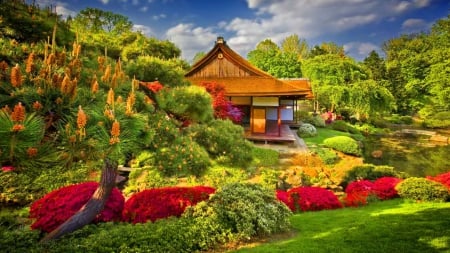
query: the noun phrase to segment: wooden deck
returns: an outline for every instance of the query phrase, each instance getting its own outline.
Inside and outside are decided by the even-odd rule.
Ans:
[[[259,134],[251,133],[251,132],[250,128],[246,128],[245,134],[245,138],[252,141],[262,141],[266,143],[269,142],[287,142],[292,143],[296,141],[296,138],[288,125],[284,124],[281,125],[280,130],[281,135],[279,135],[277,123],[276,121],[270,121],[268,120],[266,124],[266,133],[264,134]]]

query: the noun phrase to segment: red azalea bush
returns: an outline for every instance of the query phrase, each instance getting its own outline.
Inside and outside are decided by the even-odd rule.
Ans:
[[[327,209],[333,209],[342,208],[342,205],[334,193],[326,189],[319,187],[297,187],[289,189],[287,192],[288,198],[288,206],[293,212],[300,211],[315,211]]]
[[[370,195],[374,193],[373,190],[373,184],[371,181],[367,180],[361,180],[357,181],[353,181],[346,187],[345,191],[346,195],[344,201],[346,206],[355,206],[355,207],[368,204],[367,203],[367,199]]]
[[[122,217],[123,221],[137,223],[144,223],[150,220],[153,222],[158,219],[166,218],[172,216],[180,216],[188,206],[194,205],[201,201],[208,199],[210,194],[214,193],[215,189],[211,187],[201,186],[196,186],[194,187],[168,187],[148,189],[134,194],[128,199],[123,210]]]
[[[30,218],[36,219],[35,221],[31,226],[32,229],[39,229],[46,232],[50,232],[63,223],[73,215],[84,205],[85,205],[92,196],[99,184],[96,182],[87,182],[83,183],[71,185],[52,191],[33,203],[30,208]],[[106,203],[102,212],[95,218],[94,222],[101,222],[116,221],[120,220],[125,201],[121,192],[116,188],[114,188]]]
[[[394,198],[399,197],[399,196],[396,189],[395,188],[398,183],[402,181],[403,180],[395,177],[382,177],[374,181],[372,189],[374,194],[381,200],[386,200]]]
[[[445,173],[441,174],[440,174],[434,177],[430,176],[427,176],[426,178],[433,181],[438,182],[442,184],[448,188],[450,191],[450,172]]]
[[[288,201],[288,195],[286,191],[277,189],[276,192],[276,198],[280,201],[287,205],[288,206],[289,206]]]

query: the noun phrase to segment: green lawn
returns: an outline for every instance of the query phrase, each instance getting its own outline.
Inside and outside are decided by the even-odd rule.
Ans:
[[[351,134],[347,132],[342,132],[327,128],[317,128],[317,135],[313,137],[303,138],[308,147],[316,146],[322,144],[324,140],[331,137],[340,136],[351,136]]]
[[[297,214],[292,217],[292,224],[296,232],[294,236],[288,239],[266,243],[252,248],[245,248],[232,252],[254,252],[263,253],[284,252],[282,253],[297,252],[329,253],[334,252],[409,252],[450,252],[450,203],[412,203],[399,199],[372,203],[367,206],[358,208],[348,208],[330,211],[310,212]]]

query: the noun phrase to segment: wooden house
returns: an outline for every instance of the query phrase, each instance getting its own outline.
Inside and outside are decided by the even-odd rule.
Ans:
[[[213,48],[200,60],[193,65],[190,71],[185,74],[185,77],[194,84],[198,85],[204,82],[224,84],[227,98],[244,112],[243,124],[249,127],[251,134],[256,135],[281,135],[281,125],[295,122],[295,112],[298,108],[297,104],[299,100],[311,99],[313,97],[311,89],[310,82],[306,79],[301,78],[297,79],[278,79],[263,71],[254,66],[230,48],[226,43],[222,37],[218,37]]]

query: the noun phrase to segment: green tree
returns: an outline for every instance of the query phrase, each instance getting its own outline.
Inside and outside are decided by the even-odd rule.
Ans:
[[[367,57],[363,60],[362,64],[367,70],[368,73],[370,78],[377,81],[385,80],[386,78],[386,67],[384,59],[380,57],[378,53],[376,51],[372,50]]]
[[[309,47],[305,39],[301,39],[295,34],[290,36],[289,36],[284,39],[281,44],[281,49],[283,53],[292,53],[298,56],[299,60],[305,59],[308,55],[309,51]]]

